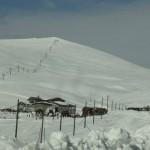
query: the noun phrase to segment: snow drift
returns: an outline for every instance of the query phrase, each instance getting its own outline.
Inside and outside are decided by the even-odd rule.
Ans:
[[[107,131],[102,131],[104,132],[96,131],[91,131],[88,135],[87,137],[81,139],[77,138],[73,139],[66,135],[60,132],[55,132],[51,134],[49,140],[48,140],[41,144],[38,144],[34,142],[32,143],[24,143],[17,140],[12,140],[4,138],[6,137],[1,137],[0,140],[0,150],[149,150],[150,146],[150,136],[144,136],[140,137],[139,135],[132,135],[127,131],[123,129],[119,128],[114,128]]]

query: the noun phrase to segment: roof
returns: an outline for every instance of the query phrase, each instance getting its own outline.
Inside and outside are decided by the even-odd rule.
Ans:
[[[47,100],[43,100],[41,97],[37,96],[39,97],[30,97],[26,100],[29,101],[30,103],[37,102],[42,102]]]
[[[26,100],[30,102],[30,103],[39,102],[50,102],[48,103],[55,102],[65,102],[65,100],[61,98],[57,97],[48,99],[49,100],[45,100],[38,96],[39,97],[30,97]]]
[[[46,100],[48,102],[65,102],[65,100],[61,98],[57,97],[53,98]]]
[[[43,102],[35,102],[37,103],[33,103],[32,106],[37,105],[44,105],[51,106],[52,104],[53,103]]]
[[[69,104],[62,102],[52,102],[55,104],[60,106],[69,107],[75,107],[75,105]]]

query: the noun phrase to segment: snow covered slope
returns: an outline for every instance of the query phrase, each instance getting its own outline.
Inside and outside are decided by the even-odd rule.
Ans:
[[[76,103],[78,107],[84,105],[85,100],[96,99],[97,103],[100,103],[101,97],[109,95],[111,100],[129,105],[145,105],[149,104],[150,91],[149,93],[150,85],[150,72],[149,70],[130,63],[102,51],[57,38],[43,38],[35,39],[22,39],[0,40],[0,106],[7,105],[12,105],[16,103],[17,98],[25,102],[28,96],[40,96],[44,98],[59,97],[65,98],[69,102]]]

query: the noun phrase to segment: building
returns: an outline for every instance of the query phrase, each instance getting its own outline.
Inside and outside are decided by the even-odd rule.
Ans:
[[[82,116],[88,116],[99,115],[103,115],[107,113],[109,111],[105,108],[95,107],[96,108],[92,107],[83,107],[82,112]]]
[[[53,104],[55,108],[55,113],[60,113],[64,116],[73,116],[76,112],[76,105],[69,104],[62,102],[57,102],[59,101],[53,103]]]
[[[42,111],[46,113],[47,112],[48,114],[51,113],[54,115],[58,114],[58,113],[63,115],[64,116],[70,116],[74,115],[76,110],[76,106],[71,104],[67,104],[65,100],[61,98],[58,97],[49,99],[47,100],[43,100],[42,98],[38,97],[31,97],[26,100],[30,103],[33,110],[33,111],[38,112],[42,112]]]

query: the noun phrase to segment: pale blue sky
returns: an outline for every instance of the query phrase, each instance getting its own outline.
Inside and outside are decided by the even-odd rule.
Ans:
[[[83,44],[103,50],[143,66],[150,68],[150,2],[149,0],[0,0],[0,38],[13,38],[36,37],[43,37],[54,36],[62,38]]]

